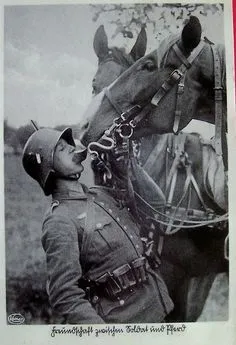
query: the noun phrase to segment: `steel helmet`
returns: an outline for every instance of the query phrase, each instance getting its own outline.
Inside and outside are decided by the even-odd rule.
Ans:
[[[22,160],[23,166],[26,172],[34,179],[38,182],[46,195],[51,195],[51,187],[50,178],[54,172],[53,167],[54,150],[60,138],[62,138],[67,141],[67,143],[73,146],[76,146],[72,135],[72,128],[67,128],[61,132],[57,130],[48,128],[40,128],[31,135],[25,145],[23,152],[23,156]]]

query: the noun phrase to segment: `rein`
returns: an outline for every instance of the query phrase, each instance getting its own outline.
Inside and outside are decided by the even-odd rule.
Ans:
[[[149,220],[167,227],[167,229],[164,235],[171,235],[184,228],[198,228],[204,226],[213,226],[217,223],[227,221],[229,215],[217,216],[210,210],[206,207],[195,179],[191,172],[191,165],[186,167],[187,175],[182,198],[172,214],[170,211],[172,206],[162,205],[164,212],[162,212],[153,207],[137,193],[133,189],[130,179],[129,167],[127,163],[127,177],[128,193],[133,204],[135,210],[137,209],[135,199],[135,195],[154,214],[154,218],[149,216]],[[130,147],[129,141],[136,126],[147,114],[140,114],[141,109],[146,105],[136,104],[123,112],[121,108],[112,98],[109,87],[105,89],[105,95],[119,116],[113,120],[112,124],[104,133],[98,142],[91,142],[88,146],[88,150],[96,164],[103,166],[105,172],[103,177],[105,182],[114,176],[106,164],[100,157],[99,150],[108,152],[112,150],[117,150],[123,154],[123,156],[129,157]],[[182,63],[180,67],[174,70],[164,82],[153,97],[151,101],[153,105],[157,106],[167,93],[177,84],[177,96],[173,131],[176,135],[179,131],[179,125],[181,117],[181,105],[182,107],[181,97],[184,92],[184,82],[186,73],[194,61],[201,52],[205,45],[205,41],[200,41],[199,45],[192,51],[188,58],[185,57],[179,48],[176,43],[172,47]],[[224,130],[223,107],[223,89],[221,81],[221,68],[219,54],[215,47],[212,47],[214,62],[215,84],[215,101],[216,117],[215,121],[216,135],[216,152],[220,157],[227,152],[227,145],[226,140],[222,140],[222,135],[226,135]],[[205,220],[196,220],[196,210],[190,210],[189,206],[190,204],[191,194],[189,197],[189,201],[187,207],[184,211],[184,218],[179,219],[177,215],[182,200],[185,196],[188,190],[190,194],[191,192],[190,184],[192,184],[205,210],[203,211],[198,211],[198,217],[202,219],[205,215]],[[170,192],[168,201],[171,205],[172,198],[177,176],[175,171],[172,177],[169,177]],[[122,139],[121,148],[117,148],[116,134]],[[227,165],[224,158],[225,169]],[[190,214],[190,219],[184,219],[189,216]]]

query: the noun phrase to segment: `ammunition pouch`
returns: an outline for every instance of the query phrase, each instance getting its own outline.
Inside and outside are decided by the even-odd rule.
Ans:
[[[141,257],[136,259],[129,264],[125,264],[117,268],[111,272],[107,272],[99,277],[93,281],[87,280],[87,283],[84,289],[87,293],[89,285],[89,297],[90,301],[94,301],[94,296],[101,297],[106,297],[112,300],[120,299],[123,295],[131,293],[135,288],[145,283],[148,279],[146,269],[147,262],[145,257]]]

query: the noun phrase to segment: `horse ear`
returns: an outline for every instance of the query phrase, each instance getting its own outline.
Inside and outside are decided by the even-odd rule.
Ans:
[[[190,53],[199,43],[201,39],[202,29],[201,25],[198,18],[194,16],[190,16],[189,20],[188,21],[184,27],[182,31],[182,43],[186,51],[186,52]]]
[[[94,36],[93,45],[94,50],[98,58],[101,58],[107,55],[108,53],[108,39],[103,25],[101,25],[97,30]]]
[[[132,49],[130,53],[130,54],[135,61],[139,59],[143,56],[145,55],[147,44],[147,37],[145,27],[143,26]]]

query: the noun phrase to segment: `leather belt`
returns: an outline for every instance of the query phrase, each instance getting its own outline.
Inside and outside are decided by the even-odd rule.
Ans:
[[[147,262],[145,257],[139,257],[131,262],[122,265],[111,272],[108,271],[96,279],[92,281],[84,279],[85,285],[85,289],[87,292],[89,287],[90,296],[94,300],[94,296],[101,297],[106,297],[110,299],[118,299],[124,295],[124,294],[132,292],[132,290],[146,282],[148,278],[146,270]]]

